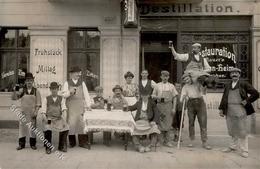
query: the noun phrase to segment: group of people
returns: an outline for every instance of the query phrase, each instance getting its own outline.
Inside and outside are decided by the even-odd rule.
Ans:
[[[84,128],[83,115],[85,111],[91,111],[91,109],[103,109],[108,106],[111,109],[119,109],[125,111],[132,111],[135,122],[135,128],[132,134],[132,140],[136,150],[142,153],[151,151],[153,147],[164,145],[168,147],[173,147],[172,140],[177,141],[179,130],[184,126],[181,126],[181,118],[183,107],[187,107],[188,113],[190,143],[188,147],[193,147],[195,138],[195,131],[194,124],[197,116],[200,127],[201,139],[203,148],[210,150],[211,146],[207,142],[207,111],[205,102],[203,98],[207,87],[215,83],[215,78],[210,75],[210,67],[206,59],[199,54],[201,45],[197,43],[192,45],[192,52],[189,54],[180,54],[176,52],[173,46],[169,46],[173,55],[176,60],[188,62],[180,83],[173,84],[169,82],[170,73],[164,70],[160,73],[161,82],[156,84],[153,80],[148,79],[149,72],[146,70],[141,71],[141,79],[139,84],[133,83],[134,74],[128,71],[124,76],[126,82],[123,86],[117,85],[112,89],[114,96],[107,98],[103,98],[103,88],[99,86],[95,88],[96,96],[91,99],[85,83],[81,79],[81,68],[75,67],[70,70],[70,79],[63,86],[62,94],[58,95],[59,86],[57,82],[51,82],[50,87],[51,95],[44,98],[43,103],[41,103],[40,91],[33,87],[34,76],[30,73],[26,73],[25,87],[13,92],[15,97],[21,99],[21,106],[27,120],[31,122],[36,128],[36,117],[39,113],[43,115],[43,120],[45,125],[44,130],[46,153],[50,154],[52,150],[46,143],[51,143],[53,130],[60,132],[58,151],[67,152],[67,137],[71,148],[76,146],[76,134],[78,137],[78,145],[84,148],[88,148],[88,134],[84,133]],[[229,71],[232,82],[226,85],[221,103],[219,107],[220,111],[220,116],[226,116],[228,131],[232,139],[232,144],[223,152],[231,152],[239,148],[243,157],[248,157],[248,146],[246,124],[247,115],[254,113],[252,103],[259,97],[259,93],[250,84],[239,79],[241,70],[236,67]],[[19,145],[16,150],[25,149],[25,143],[28,127],[25,122],[20,121],[19,126]],[[36,149],[36,135],[30,131],[30,145],[32,149]],[[104,143],[111,141],[111,132],[103,132]],[[150,141],[149,145],[144,145],[140,138],[149,135]],[[171,133],[173,127],[175,132],[174,139]],[[115,133],[115,135],[120,137],[121,133]]]

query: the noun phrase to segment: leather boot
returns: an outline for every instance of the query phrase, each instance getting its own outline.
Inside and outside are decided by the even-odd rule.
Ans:
[[[71,148],[76,146],[76,136],[74,135],[69,135],[69,143]]]
[[[60,132],[59,135],[59,145],[58,150],[62,151],[63,152],[67,152],[67,141],[68,131],[62,131],[64,132]]]
[[[20,150],[25,148],[26,138],[27,137],[21,137],[23,138],[19,138],[18,144],[19,144],[17,148],[15,149]]]
[[[36,144],[36,138],[34,138],[30,137],[30,145],[33,150],[36,150],[37,149]]]
[[[89,149],[88,142],[88,138],[87,134],[78,134],[79,147],[85,148]]]
[[[45,148],[46,150],[46,154],[50,154],[51,152],[51,147],[48,147],[47,145],[52,143],[52,131],[50,130],[48,130],[44,132],[45,139],[48,141],[44,143]]]

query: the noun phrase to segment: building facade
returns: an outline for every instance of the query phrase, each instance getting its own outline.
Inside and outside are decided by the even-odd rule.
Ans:
[[[228,79],[228,70],[235,65],[243,69],[242,78],[251,83],[260,91],[260,0],[220,0],[216,1],[208,0],[188,0],[184,1],[174,0],[163,1],[133,0],[22,0],[0,0],[0,68],[1,72],[0,87],[1,91],[0,96],[0,120],[10,120],[15,119],[15,115],[9,112],[9,108],[12,103],[10,92],[16,83],[23,83],[24,72],[31,71],[35,76],[35,84],[41,91],[44,96],[48,94],[48,86],[51,81],[58,81],[61,86],[68,77],[68,71],[73,66],[81,67],[83,77],[90,91],[94,91],[94,87],[98,85],[103,86],[105,96],[112,95],[112,87],[117,84],[124,84],[124,73],[131,70],[135,75],[134,81],[138,83],[140,70],[149,69],[151,79],[159,82],[159,73],[162,68],[171,72],[171,82],[178,82],[182,74],[184,65],[174,60],[168,48],[168,41],[171,40],[179,53],[190,51],[190,45],[196,41],[202,44],[202,55],[207,56],[213,72],[224,82]],[[223,86],[221,82],[216,90],[210,90],[207,96],[208,108],[216,109],[221,96]],[[255,106],[260,110],[260,100]]]

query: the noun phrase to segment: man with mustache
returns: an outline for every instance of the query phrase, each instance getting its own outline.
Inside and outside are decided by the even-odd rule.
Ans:
[[[232,81],[226,85],[219,108],[219,113],[221,117],[226,116],[226,121],[229,135],[233,138],[229,147],[222,151],[227,153],[238,149],[236,148],[240,149],[240,155],[245,158],[249,157],[248,156],[248,148],[247,125],[247,115],[250,115],[255,112],[253,107],[251,103],[252,103],[259,98],[259,94],[257,90],[251,85],[247,82],[241,81],[240,78],[241,70],[237,68],[232,68],[230,71],[230,76],[232,79]]]

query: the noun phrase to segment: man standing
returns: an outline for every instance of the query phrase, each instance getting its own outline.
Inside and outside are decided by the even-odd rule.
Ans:
[[[207,143],[207,113],[206,106],[205,102],[203,98],[203,92],[204,90],[201,84],[196,81],[192,83],[190,77],[187,75],[182,77],[185,82],[185,85],[183,86],[181,94],[181,98],[180,99],[182,103],[185,98],[187,100],[187,104],[189,123],[189,131],[190,141],[189,147],[193,147],[193,143],[195,139],[195,127],[194,125],[196,117],[197,116],[200,127],[200,131],[202,143],[202,147],[208,150],[212,149],[211,148]]]
[[[160,112],[160,119],[159,128],[161,132],[159,139],[160,143],[164,143],[165,145],[169,147],[173,147],[173,145],[171,142],[170,132],[172,128],[172,123],[176,110],[176,97],[178,93],[177,92],[173,84],[172,84],[168,82],[169,78],[169,74],[170,75],[168,71],[161,71],[161,76],[162,82],[158,83],[155,87],[153,91],[152,98],[153,98],[157,101],[157,105]]]
[[[227,127],[229,135],[232,137],[232,141],[229,147],[223,150],[223,152],[230,152],[236,150],[238,147],[241,151],[240,156],[247,158],[248,156],[248,146],[247,127],[246,122],[247,116],[255,112],[253,107],[251,103],[252,103],[259,98],[259,94],[257,90],[248,83],[240,80],[240,76],[241,70],[237,68],[230,69],[230,77],[232,78],[232,82],[226,85],[219,108],[219,113],[222,117],[226,116]]]
[[[67,98],[68,117],[67,117],[70,130],[69,131],[69,143],[72,148],[76,145],[76,138],[75,134],[78,134],[78,138],[79,146],[84,148],[88,148],[87,142],[88,140],[87,134],[83,134],[84,128],[83,115],[86,110],[90,110],[91,102],[87,87],[85,83],[80,79],[81,75],[81,69],[78,67],[73,67],[70,72],[70,79],[66,82],[64,83],[63,96],[63,97]]]
[[[36,120],[38,113],[39,110],[41,106],[41,96],[39,90],[34,87],[33,88],[34,79],[33,74],[29,72],[25,74],[25,87],[19,89],[19,91],[14,91],[14,95],[18,98],[21,99],[21,104],[22,114],[25,115],[26,121],[27,122],[23,122],[21,119],[19,122],[19,145],[16,150],[20,150],[24,148],[25,148],[26,138],[26,136],[29,131],[30,141],[30,145],[33,150],[37,150],[36,143],[36,135],[33,130],[28,128],[27,124],[31,123],[32,128],[36,128]]]
[[[149,74],[147,70],[143,70],[141,73],[141,80],[139,84],[139,93],[140,95],[145,94],[151,96],[151,95],[153,91],[153,89],[156,84],[153,80],[149,80],[148,77]]]

